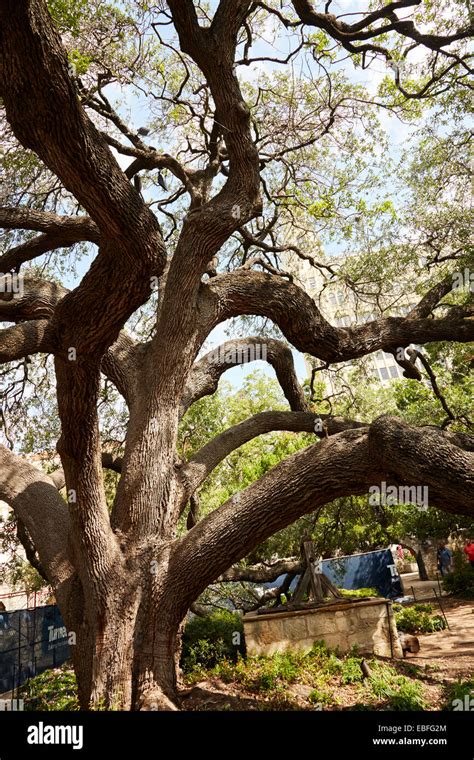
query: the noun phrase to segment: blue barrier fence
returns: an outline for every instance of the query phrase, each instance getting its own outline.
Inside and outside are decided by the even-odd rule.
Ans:
[[[67,632],[57,606],[48,604],[47,606],[8,612],[0,611],[0,693],[15,690],[28,679],[50,668],[59,666],[69,658],[69,649]]]
[[[375,588],[380,595],[390,599],[400,597],[404,595],[403,583],[395,564],[392,553],[388,548],[369,552],[322,560],[321,565],[321,570],[336,586],[348,590],[355,590],[363,588]],[[282,585],[286,575],[278,576],[276,581],[262,584],[267,588]],[[294,592],[300,576],[296,576],[289,589]]]
[[[362,588],[376,588],[379,594],[391,599],[402,596],[404,592],[402,582],[394,561],[392,553],[389,549],[385,549],[335,558],[322,561],[322,570],[333,583],[339,587],[349,590],[356,590]]]

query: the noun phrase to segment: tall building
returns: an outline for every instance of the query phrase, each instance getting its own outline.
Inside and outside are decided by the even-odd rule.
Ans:
[[[412,282],[398,283],[389,296],[356,293],[340,280],[332,282],[308,262],[298,258],[294,253],[285,260],[285,267],[295,276],[295,282],[311,296],[325,318],[335,327],[347,327],[351,325],[364,323],[382,316],[405,316],[416,303],[419,298],[409,290],[413,287]],[[324,382],[328,390],[333,393],[338,391],[350,372],[357,366],[363,370],[368,382],[376,382],[386,385],[403,377],[403,371],[392,354],[380,350],[375,353],[361,359],[335,365],[334,369],[319,371],[318,375]],[[309,376],[314,367],[322,364],[311,357],[304,357]],[[331,260],[331,265],[337,266],[337,261]]]

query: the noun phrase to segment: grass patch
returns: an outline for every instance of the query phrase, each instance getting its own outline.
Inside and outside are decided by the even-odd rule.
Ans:
[[[398,711],[413,711],[426,709],[426,704],[423,695],[421,683],[402,675],[399,675],[396,670],[392,666],[376,662],[371,665],[372,675],[366,682],[367,689],[381,702],[384,709]]]
[[[336,705],[344,705],[342,694],[345,688],[348,699],[357,699],[357,703],[351,709],[416,710],[426,709],[421,680],[415,677],[416,671],[406,675],[399,674],[395,666],[365,656],[370,668],[371,676],[365,679],[361,668],[362,658],[354,650],[342,655],[327,649],[322,642],[317,642],[308,653],[289,652],[276,654],[270,657],[260,656],[244,658],[240,656],[235,664],[225,659],[203,675],[207,679],[217,678],[245,693],[259,696],[276,707],[274,700],[282,699],[285,693],[292,684],[306,685],[311,689],[307,698],[307,709],[316,704],[321,710]]]
[[[380,597],[380,595],[376,588],[362,588],[355,590],[349,590],[340,588],[338,589],[342,596],[348,598],[355,598],[376,597]]]

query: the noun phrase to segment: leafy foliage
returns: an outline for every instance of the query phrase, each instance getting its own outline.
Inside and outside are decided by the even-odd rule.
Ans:
[[[445,710],[453,710],[455,705],[453,704],[455,700],[459,700],[464,703],[466,697],[474,703],[474,678],[470,678],[470,679],[459,681],[451,685],[448,691],[444,707]]]
[[[205,673],[200,670],[199,677],[216,677],[245,691],[272,699],[280,695],[292,693],[286,690],[294,683],[311,687],[308,697],[309,703],[323,709],[338,704],[338,689],[342,686],[354,686],[357,694],[367,702],[358,702],[353,709],[377,706],[382,709],[393,710],[422,710],[425,706],[421,683],[415,679],[399,674],[393,666],[369,658],[371,675],[365,679],[361,668],[362,658],[353,652],[342,655],[328,650],[323,642],[316,642],[308,653],[284,652],[268,657],[263,656],[240,658],[234,663],[224,659],[219,661],[215,667]]]
[[[211,615],[204,617],[195,616],[187,622],[183,635],[183,644],[181,660],[181,666],[185,672],[205,668],[213,668],[221,659],[226,659],[232,662],[236,661],[239,654],[244,654],[245,650],[243,642],[243,627],[241,617],[236,614],[222,610],[218,610]],[[235,643],[236,638],[239,643]]]
[[[340,593],[345,597],[352,598],[377,597],[379,596],[377,589],[368,587],[354,590],[339,589]]]
[[[444,619],[441,615],[432,615],[433,607],[429,604],[416,604],[409,607],[403,607],[400,605],[394,605],[395,619],[398,630],[407,633],[415,634],[418,633],[430,633],[442,630],[446,628],[446,623]]]
[[[394,669],[389,666],[381,667],[379,663],[374,663],[373,668],[374,672],[370,679],[370,689],[375,696],[384,700],[384,708],[389,710],[398,711],[415,711],[425,709],[426,704],[420,683],[413,682],[404,676],[398,675]]]
[[[474,570],[465,559],[463,552],[455,551],[453,557],[452,572],[443,578],[443,586],[446,591],[462,598],[474,598]]]
[[[66,667],[45,671],[41,674],[29,680],[20,687],[20,696],[25,702],[25,710],[34,711],[74,711],[79,710],[76,679],[74,672]]]

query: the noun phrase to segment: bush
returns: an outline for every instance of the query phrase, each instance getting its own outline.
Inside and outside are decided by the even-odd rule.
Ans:
[[[270,657],[260,656],[252,657],[244,660],[240,658],[233,670],[233,679],[244,688],[252,692],[266,692],[280,689],[298,680],[302,672],[302,664],[305,655],[291,652],[285,653],[276,653]],[[229,674],[226,668],[219,664],[213,672],[220,676]]]
[[[183,646],[181,660],[181,667],[187,672],[201,668],[207,669],[215,667],[222,660],[227,660],[236,663],[239,653],[244,655],[243,625],[240,616],[234,613],[225,611],[218,611],[209,616],[192,618],[186,625],[183,636]],[[239,643],[234,643],[237,639]]]
[[[310,651],[306,656],[307,662],[315,672],[324,676],[332,676],[340,673],[343,667],[343,663],[336,653],[329,650],[323,641],[316,641],[313,645]]]
[[[253,656],[245,659],[239,656],[235,664],[223,659],[211,670],[206,673],[206,677],[218,677],[227,683],[231,683],[239,690],[257,695],[259,709],[294,709],[293,691],[289,685],[296,684],[309,687],[307,699],[314,709],[323,709],[339,704],[338,691],[348,685],[354,696],[365,698],[349,709],[360,710],[372,709],[395,710],[421,710],[426,708],[421,682],[398,673],[398,667],[369,658],[370,675],[364,678],[361,668],[362,657],[353,650],[344,654],[338,654],[328,649],[323,642],[315,642],[310,652],[291,652],[277,653],[271,656]],[[194,677],[191,673],[187,681]]]
[[[308,699],[311,704],[319,707],[328,706],[334,703],[334,697],[329,693],[318,689],[314,689],[309,695]]]
[[[360,682],[363,680],[364,676],[361,667],[362,658],[353,657],[349,657],[343,661],[341,672],[341,679],[344,684]]]
[[[398,631],[414,634],[419,633],[429,633],[445,629],[446,625],[444,618],[440,615],[432,615],[433,607],[429,604],[416,604],[410,607],[402,607],[399,605],[394,605],[395,619]]]
[[[395,711],[416,711],[425,709],[426,705],[422,693],[421,685],[417,683],[412,683],[406,679],[399,686],[398,690],[388,697],[387,709]]]
[[[73,671],[66,668],[58,668],[45,671],[41,674],[25,682],[20,688],[20,698],[25,699],[25,711],[75,711],[79,710],[76,679]]]
[[[464,553],[460,551],[455,551],[453,558],[453,571],[443,578],[443,586],[446,591],[456,596],[467,598],[474,598],[474,572],[469,563],[465,561]]]
[[[340,593],[345,597],[352,598],[378,597],[380,596],[379,592],[374,588],[362,588],[355,590],[350,590],[339,588]]]

